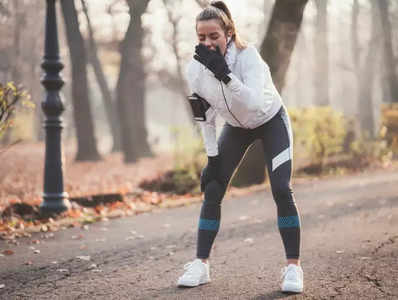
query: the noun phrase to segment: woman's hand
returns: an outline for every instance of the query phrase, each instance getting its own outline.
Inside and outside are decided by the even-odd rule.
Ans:
[[[201,181],[201,192],[204,192],[205,190],[206,185],[210,182],[217,179],[220,162],[219,155],[211,157],[209,155],[208,159],[208,163],[206,167],[202,170],[200,181]]]
[[[227,75],[231,72],[218,46],[216,47],[216,51],[211,50],[204,45],[200,44],[195,47],[195,53],[194,58],[209,69],[215,76],[218,80],[222,81],[226,84],[232,79]]]

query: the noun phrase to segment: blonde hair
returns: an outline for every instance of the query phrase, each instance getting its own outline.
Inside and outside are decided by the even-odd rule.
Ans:
[[[237,31],[229,9],[223,1],[212,1],[209,6],[202,10],[196,18],[196,25],[198,21],[210,20],[215,19],[219,21],[221,27],[224,31],[226,35],[230,30],[232,33],[231,39],[235,42],[237,48],[242,49],[247,48],[247,43],[241,39]]]

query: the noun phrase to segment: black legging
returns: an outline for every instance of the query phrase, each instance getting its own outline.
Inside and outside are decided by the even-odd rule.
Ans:
[[[292,169],[292,134],[288,117],[285,109],[283,106],[280,111],[270,120],[264,124],[254,129],[244,129],[225,124],[218,142],[220,165],[217,175],[218,180],[209,182],[205,188],[205,193],[200,215],[198,235],[197,257],[204,259],[209,257],[211,248],[219,228],[221,212],[221,203],[231,177],[249,147],[257,138],[262,140],[273,196],[277,206],[278,225],[288,259],[298,259],[300,250],[300,221],[290,185]]]

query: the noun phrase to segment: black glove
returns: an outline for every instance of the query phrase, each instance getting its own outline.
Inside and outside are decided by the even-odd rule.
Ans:
[[[205,190],[206,185],[210,182],[217,179],[220,162],[219,155],[211,157],[209,155],[208,159],[208,163],[206,167],[202,170],[200,181],[201,181],[201,191],[204,192]]]
[[[211,50],[204,45],[200,44],[195,47],[195,53],[194,58],[209,69],[215,76],[218,80],[222,81],[226,84],[232,79],[227,75],[231,72],[218,46],[216,47],[216,51]]]

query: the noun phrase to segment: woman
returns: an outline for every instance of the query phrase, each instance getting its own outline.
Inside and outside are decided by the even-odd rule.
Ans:
[[[196,17],[196,30],[199,42],[195,49],[194,59],[188,64],[187,79],[191,90],[195,96],[206,101],[204,116],[204,121],[200,123],[208,157],[208,163],[201,175],[201,187],[204,194],[204,201],[201,209],[198,232],[197,259],[185,265],[185,272],[178,280],[178,286],[195,286],[210,282],[208,257],[220,225],[221,202],[232,175],[250,145],[258,138],[262,141],[274,199],[277,205],[278,225],[287,258],[287,265],[283,270],[282,292],[303,292],[303,275],[299,260],[300,242],[300,220],[290,186],[292,167],[292,134],[286,110],[272,81],[269,68],[253,46],[247,46],[238,36],[229,10],[223,1],[214,1]],[[226,121],[217,144],[215,120],[216,113]]]

